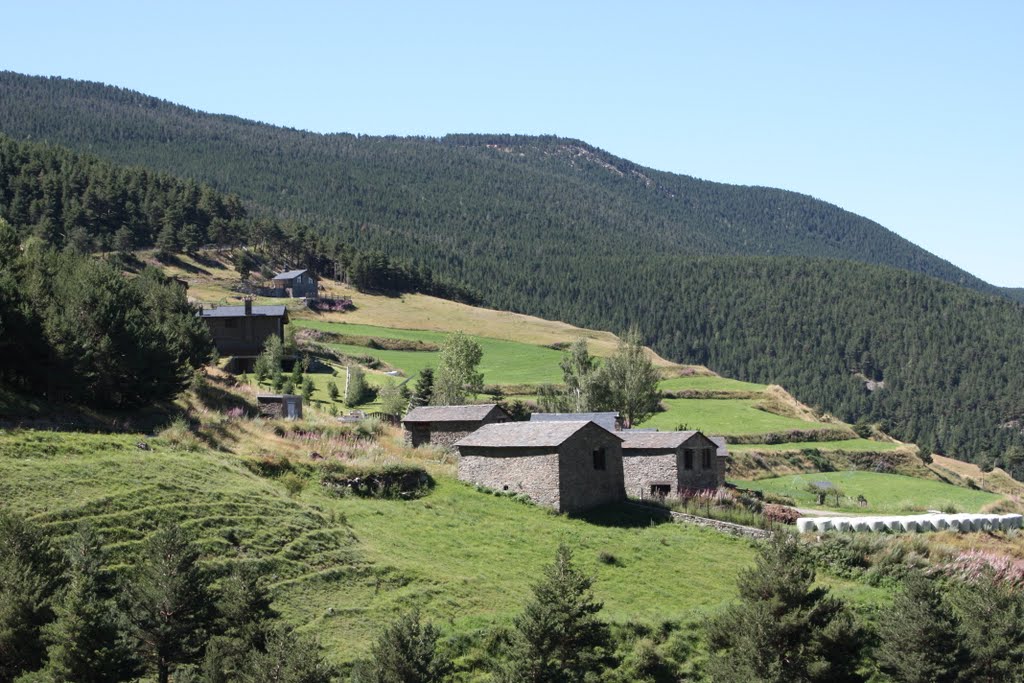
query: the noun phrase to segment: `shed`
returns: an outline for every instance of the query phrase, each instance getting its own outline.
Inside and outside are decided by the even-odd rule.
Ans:
[[[459,479],[496,490],[525,494],[533,501],[561,512],[576,512],[596,506],[625,500],[623,477],[621,438],[593,421],[529,421],[486,425],[456,443],[460,454],[458,473]]]
[[[229,356],[254,358],[260,354],[267,339],[272,335],[277,335],[283,342],[284,336],[284,325],[289,322],[287,310],[284,305],[253,306],[251,299],[246,299],[243,306],[223,306],[204,308],[199,314],[208,326],[216,348],[220,356]]]
[[[298,419],[302,419],[302,397],[298,395],[285,394],[281,395],[276,395],[266,394],[257,396],[257,402],[260,415],[265,417],[274,418]]]
[[[562,421],[593,421],[608,430],[613,432],[622,429],[622,422],[618,412],[591,412],[587,413],[536,413],[532,414],[530,420],[539,422]]]
[[[640,499],[676,496],[687,490],[714,489],[724,485],[724,469],[717,455],[718,446],[715,442],[698,431],[652,432],[617,432],[622,439],[624,480],[627,493]]]
[[[425,406],[414,408],[408,412],[402,420],[406,442],[413,447],[430,444],[452,447],[460,439],[487,424],[506,422],[510,420],[508,413],[496,404],[485,404],[442,406]]]
[[[318,286],[316,278],[306,269],[300,269],[278,273],[272,280],[273,289],[277,291],[279,296],[284,296],[296,298],[301,297],[316,297],[318,292]]]

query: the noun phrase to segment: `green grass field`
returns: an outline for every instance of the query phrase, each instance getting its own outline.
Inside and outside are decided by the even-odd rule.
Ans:
[[[838,510],[870,514],[880,512],[916,512],[932,509],[940,510],[951,505],[958,511],[973,512],[1002,498],[996,494],[955,486],[941,482],[891,474],[857,471],[844,471],[795,475],[752,481],[739,481],[733,482],[742,487],[790,497],[801,507],[817,507],[814,494],[804,489],[811,482],[828,481],[846,494]],[[868,507],[861,507],[856,504],[857,495],[863,495],[868,501]]]
[[[686,390],[701,391],[761,392],[766,389],[767,385],[745,382],[724,377],[706,376],[684,376],[661,381],[658,388],[664,391],[682,391]]]
[[[664,399],[663,403],[669,408],[665,412],[657,413],[640,426],[657,428],[663,430],[675,430],[680,423],[691,429],[697,429],[707,434],[720,435],[743,435],[790,431],[800,429],[827,429],[835,426],[778,415],[754,408],[757,400],[747,399]]]
[[[562,374],[558,364],[562,356],[562,352],[546,347],[470,335],[482,347],[483,357],[479,368],[486,384],[533,384],[562,382]],[[349,355],[372,356],[403,372],[408,376],[417,375],[425,366],[437,367],[439,352],[411,351],[391,351],[344,344],[329,344],[330,348]],[[446,335],[439,332],[415,330],[404,330],[372,326],[304,320],[296,320],[293,325],[342,334],[409,340],[419,340],[441,344]]]
[[[542,565],[550,562],[560,541],[572,545],[580,565],[596,578],[595,589],[609,619],[657,624],[664,620],[694,618],[700,610],[714,608],[735,597],[734,575],[754,556],[751,543],[709,531],[668,523],[652,525],[646,515],[632,519],[622,508],[615,523],[608,515],[588,521],[558,516],[533,506],[486,494],[441,475],[432,494],[411,502],[328,497],[313,479],[296,499],[290,498],[280,483],[251,474],[234,456],[203,451],[177,452],[160,440],[137,435],[97,435],[45,432],[19,432],[0,436],[0,500],[5,507],[29,514],[58,534],[69,534],[81,520],[97,525],[118,562],[130,561],[132,550],[161,520],[175,520],[196,531],[209,562],[215,567],[244,562],[256,565],[271,579],[274,605],[291,622],[319,635],[331,657],[343,662],[363,653],[379,628],[402,610],[416,605],[450,632],[466,632],[498,622],[507,623],[519,610]],[[601,551],[614,555],[620,564],[610,566],[597,560]],[[151,451],[137,449],[140,440],[152,444]]]
[[[779,452],[798,451],[809,449],[829,450],[855,452],[882,452],[894,450],[901,447],[901,444],[863,439],[858,438],[823,442],[800,442],[769,444],[730,444],[730,451],[737,452],[751,451],[768,452]]]

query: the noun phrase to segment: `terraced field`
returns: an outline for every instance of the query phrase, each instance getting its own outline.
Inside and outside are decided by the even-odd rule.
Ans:
[[[738,486],[789,497],[802,507],[816,507],[868,514],[877,513],[903,513],[950,509],[963,512],[976,512],[986,505],[1000,501],[1000,495],[930,480],[893,474],[857,471],[844,471],[794,475],[753,481],[734,481]],[[806,488],[813,482],[823,482],[842,491],[844,495],[837,508],[831,500],[826,506],[817,506],[815,495]],[[857,497],[862,495],[868,502],[867,507],[857,506]]]

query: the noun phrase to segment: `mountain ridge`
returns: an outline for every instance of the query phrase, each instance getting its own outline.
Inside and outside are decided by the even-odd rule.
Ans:
[[[235,191],[265,211],[353,235],[352,222],[376,234],[372,246],[402,251],[400,240],[423,234],[410,212],[425,222],[445,218],[450,229],[466,236],[479,236],[472,224],[521,207],[521,198],[502,181],[507,174],[517,175],[531,199],[545,201],[540,212],[583,235],[597,233],[603,237],[626,228],[651,245],[646,253],[674,252],[707,254],[830,257],[896,267],[928,274],[987,293],[1022,298],[1021,292],[996,287],[918,246],[876,222],[806,194],[757,185],[734,185],[647,168],[571,137],[490,134],[453,134],[440,137],[371,136],[346,133],[322,134],[260,122],[229,114],[211,114],[120,87],[56,77],[24,76],[0,71],[0,89],[7,91],[0,108],[0,130],[19,138],[40,138],[103,155],[122,163],[137,163],[207,182],[220,189]],[[475,195],[506,191],[508,196],[490,202],[494,208],[459,218],[438,207],[416,208],[416,190],[422,195],[425,181],[414,177],[452,171],[456,164],[468,169],[445,182],[445,197],[467,198],[454,183],[474,184],[468,174],[487,176]],[[583,193],[581,203],[604,206],[601,212],[583,209],[567,217],[557,204],[571,191]],[[300,186],[296,158],[320,170],[320,190]],[[388,190],[401,196],[397,200],[375,194],[366,181],[375,173],[390,180]],[[396,156],[437,156],[405,171],[395,166]],[[223,160],[212,168],[201,160],[205,154]],[[172,142],[188,154],[167,154],[165,148]],[[446,247],[437,244],[433,258],[442,257]],[[406,249],[402,256],[416,257],[415,249]],[[545,198],[545,185],[558,184]],[[395,204],[405,203],[401,211],[391,210]],[[612,178],[594,177],[603,170]],[[625,246],[612,238],[613,248]]]

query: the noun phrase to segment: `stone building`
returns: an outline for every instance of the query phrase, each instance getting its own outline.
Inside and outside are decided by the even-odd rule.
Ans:
[[[296,298],[307,297],[316,297],[318,292],[318,283],[315,277],[305,269],[277,273],[271,281],[273,291],[276,296]]]
[[[686,490],[715,489],[724,485],[726,457],[719,456],[719,444],[697,431],[665,432],[626,431],[617,433],[622,439],[624,481],[627,494],[631,497],[642,499],[675,496]]]
[[[474,405],[440,406],[424,406],[415,408],[408,412],[402,421],[406,442],[413,447],[431,444],[451,447],[460,439],[487,424],[507,422],[511,416],[496,404],[480,404]]]
[[[610,431],[618,431],[622,429],[623,425],[620,416],[618,412],[592,412],[590,413],[533,413],[530,417],[531,421],[545,422],[556,421],[592,421]]]
[[[460,479],[496,490],[524,494],[540,505],[550,507],[560,512],[575,512],[599,505],[626,500],[623,479],[621,437],[591,421],[564,421],[536,422],[530,421],[487,425],[462,439],[456,444],[460,454],[458,473]]]
[[[286,394],[280,395],[262,394],[257,396],[257,403],[260,415],[264,417],[275,418],[302,419],[302,396]]]
[[[203,309],[199,314],[208,327],[218,353],[223,357],[254,358],[260,354],[267,339],[272,335],[277,335],[283,342],[284,336],[284,325],[290,322],[285,305],[254,306],[251,299],[246,299],[243,306],[221,306]]]

